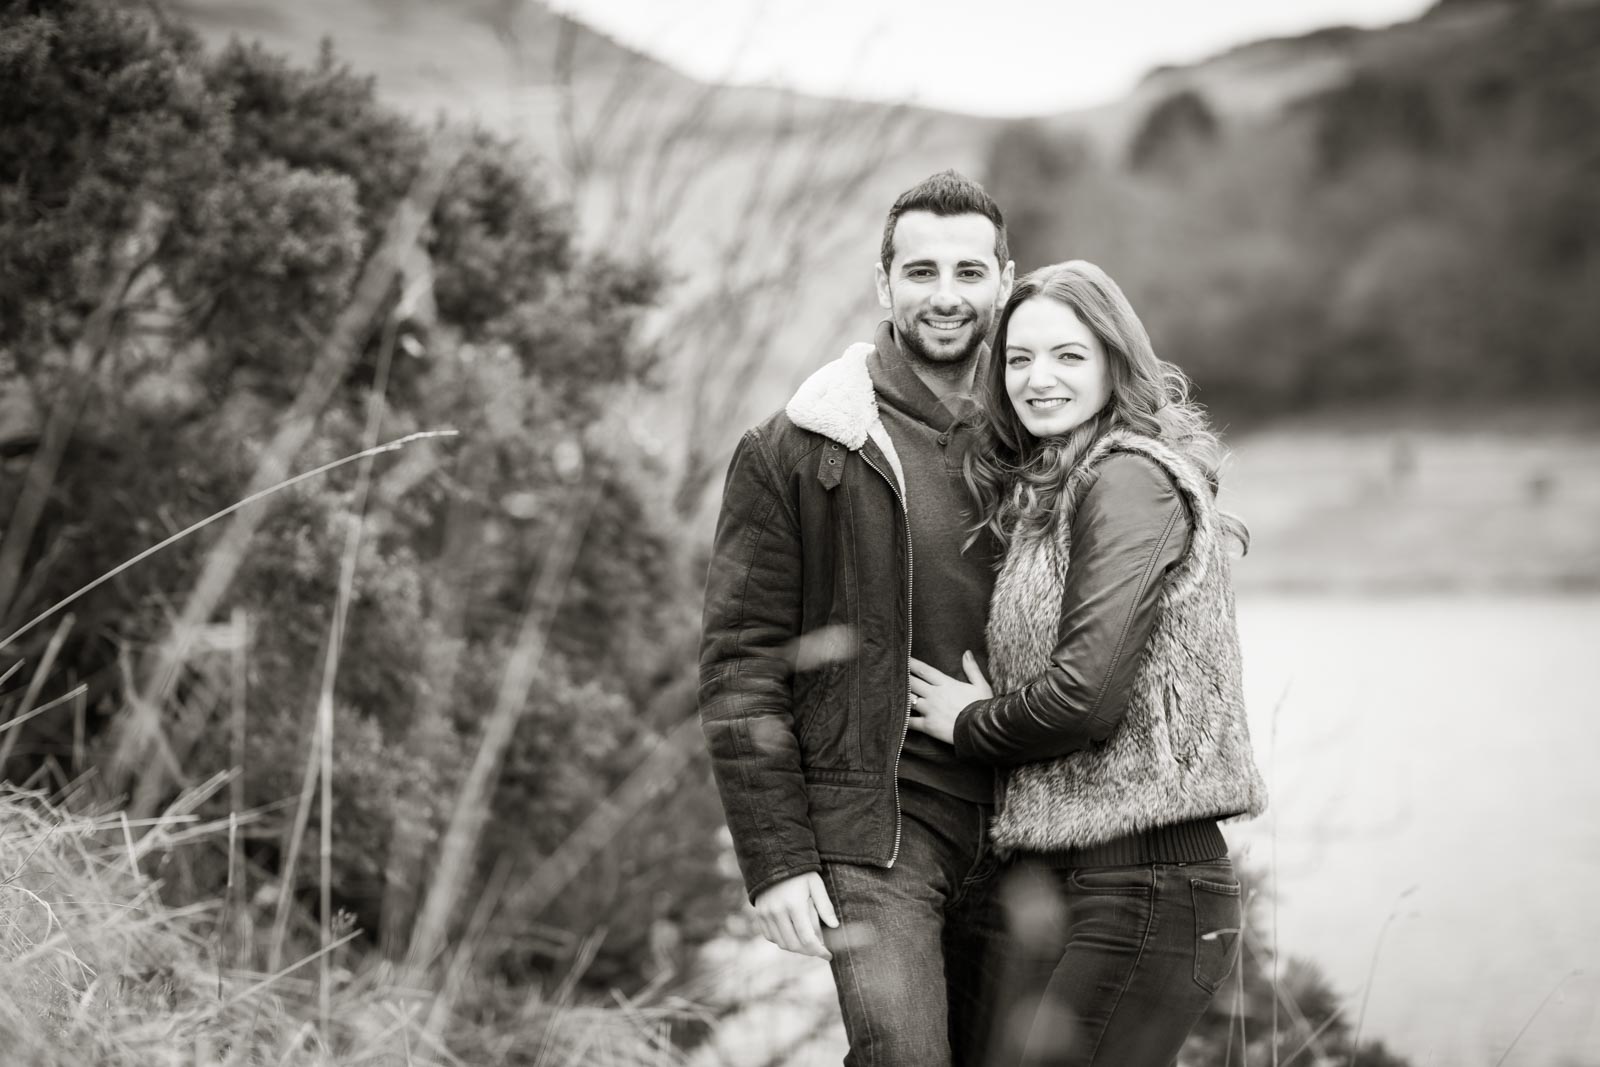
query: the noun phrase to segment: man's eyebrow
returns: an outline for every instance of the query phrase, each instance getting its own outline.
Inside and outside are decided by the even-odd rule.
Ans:
[[[936,262],[932,257],[904,262],[901,266],[902,271],[917,268],[938,267]],[[981,259],[963,259],[956,264],[959,269],[977,268],[987,270],[987,262]]]

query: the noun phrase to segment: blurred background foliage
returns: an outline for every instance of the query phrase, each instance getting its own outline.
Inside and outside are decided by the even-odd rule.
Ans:
[[[657,267],[578,250],[569,213],[550,195],[537,159],[509,139],[473,131],[397,281],[375,312],[297,470],[361,450],[365,407],[384,388],[383,440],[421,429],[456,428],[462,436],[380,460],[365,511],[353,466],[303,484],[272,502],[219,614],[242,611],[250,630],[241,678],[227,652],[202,649],[187,668],[180,716],[193,743],[180,767],[188,782],[240,765],[246,804],[270,807],[300,791],[347,528],[365,527],[336,681],[334,896],[380,944],[402,953],[433,856],[557,523],[589,499],[581,547],[530,696],[495,786],[477,882],[503,857],[515,857],[504,879],[526,877],[693,709],[694,591],[650,461],[606,423],[625,391],[646,381],[655,355],[636,327],[660,291]],[[85,378],[80,409],[15,588],[1,590],[6,633],[142,548],[240,498],[278,421],[283,419],[438,131],[394,112],[328,49],[308,67],[245,43],[208,53],[186,28],[111,3],[72,0],[60,4],[6,3],[0,13],[0,351],[10,388],[46,415]],[[521,979],[566,971],[575,941],[530,931],[607,929],[587,977],[606,985],[635,986],[719,928],[736,899],[718,866],[720,810],[703,774],[688,773],[605,842],[577,888],[542,913],[520,913],[507,893],[488,966]],[[211,543],[203,532],[84,597],[56,661],[62,689],[89,684],[76,711],[31,721],[4,769],[12,781],[72,779],[102,763],[143,657],[163,638]],[[245,830],[253,881],[276,879],[290,823],[282,809]],[[204,844],[181,857],[182,885],[198,899],[219,891],[228,856]],[[14,514],[32,441],[12,435],[0,514]],[[154,211],[154,238],[125,281],[115,275],[116,250]],[[109,329],[84,365],[73,360],[91,314],[117,285]],[[55,619],[0,652],[0,668],[41,657]],[[243,684],[242,741],[233,737],[233,682]],[[316,867],[302,863],[289,891],[309,892]]]

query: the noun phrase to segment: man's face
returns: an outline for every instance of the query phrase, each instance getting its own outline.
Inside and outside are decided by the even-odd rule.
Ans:
[[[1013,264],[998,264],[995,255],[996,232],[993,222],[979,214],[941,216],[925,211],[910,211],[898,218],[894,233],[894,255],[888,272],[878,264],[877,287],[880,305],[889,311],[901,342],[914,357],[938,365],[957,364],[975,358],[1012,286]]]

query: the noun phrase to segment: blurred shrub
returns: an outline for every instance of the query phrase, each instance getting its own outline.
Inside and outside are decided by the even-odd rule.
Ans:
[[[380,381],[388,404],[380,440],[421,428],[457,427],[459,444],[382,458],[364,517],[355,466],[277,497],[224,604],[251,620],[243,678],[226,649],[196,654],[176,708],[164,709],[190,780],[242,764],[247,804],[271,804],[300,790],[347,532],[363,522],[360,555],[335,687],[335,896],[391,949],[402,949],[432,855],[553,534],[586,484],[601,487],[556,625],[494,798],[482,874],[509,852],[524,872],[561,841],[692,708],[692,622],[677,530],[657,496],[658,473],[626,432],[627,397],[647,386],[653,360],[635,328],[660,288],[652,266],[579,254],[566,210],[546,194],[536,161],[515,145],[476,131],[432,212],[423,243],[364,333],[363,346],[295,467],[305,469],[363,448],[367,405]],[[208,57],[189,32],[106,1],[12,2],[0,11],[0,360],[44,415],[73,374],[66,356],[111,282],[112,249],[153,206],[160,238],[116,303],[110,336],[87,368],[91,387],[29,551],[23,587],[1,591],[6,631],[152,542],[238,499],[435,134],[379,106],[371,81],[354,75],[327,51],[308,69],[244,44]],[[565,897],[555,918],[579,934],[608,930],[594,975],[621,982],[659,969],[663,940],[683,950],[711,932],[735,896],[715,864],[721,818],[702,767],[690,766],[601,851],[595,867],[628,873],[614,890]],[[209,541],[186,540],[82,600],[56,671],[64,680],[90,680],[89,751],[125,711],[128,684],[192,586]],[[70,720],[36,719],[6,770],[16,777],[75,757]],[[260,876],[281,875],[288,818],[255,831],[248,848]],[[225,866],[216,853],[191,858],[194,890],[206,893]],[[494,961],[523,976],[552,967],[549,951]],[[243,682],[243,749],[235,748],[229,694]],[[47,634],[37,630],[2,656],[36,658]],[[502,927],[528,930],[542,915],[506,911]],[[0,486],[0,514],[11,514],[19,488]],[[300,864],[292,889],[313,885],[315,864]]]

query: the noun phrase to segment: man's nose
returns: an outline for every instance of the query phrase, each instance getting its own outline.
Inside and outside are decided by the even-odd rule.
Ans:
[[[932,296],[931,301],[935,308],[941,310],[957,310],[960,305],[960,298],[955,289],[953,275],[941,275],[937,286]]]

